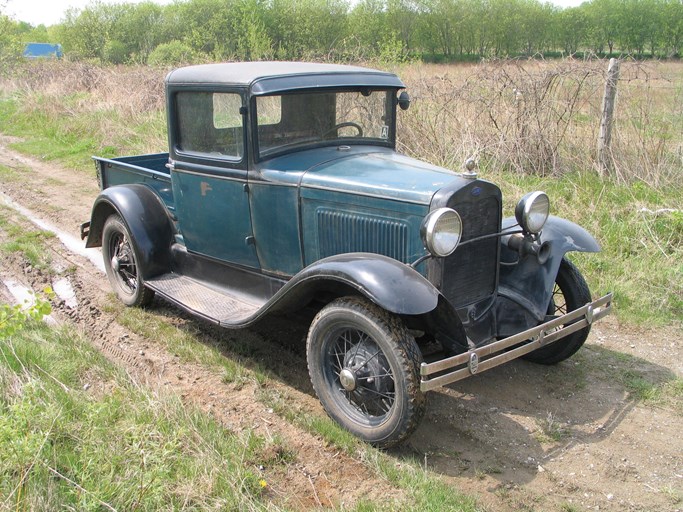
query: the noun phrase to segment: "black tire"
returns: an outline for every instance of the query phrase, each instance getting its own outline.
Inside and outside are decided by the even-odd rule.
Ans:
[[[138,270],[137,259],[133,240],[120,216],[112,215],[107,218],[103,229],[102,250],[105,269],[111,285],[119,299],[128,306],[144,306],[149,304],[154,296],[154,291],[144,286],[144,282]]]
[[[387,447],[400,443],[414,431],[424,414],[425,398],[420,389],[419,369],[422,358],[418,347],[400,319],[363,298],[357,297],[345,297],[334,301],[324,307],[312,321],[307,340],[307,357],[310,376],[315,391],[327,413],[340,425],[358,437],[376,446]]]
[[[578,269],[568,259],[563,259],[557,275],[550,304],[548,310],[548,315],[563,315],[585,305],[591,301],[591,295],[587,284]],[[591,325],[588,326],[565,337],[545,347],[526,354],[523,358],[531,362],[548,365],[556,364],[570,357],[577,352],[587,339]]]

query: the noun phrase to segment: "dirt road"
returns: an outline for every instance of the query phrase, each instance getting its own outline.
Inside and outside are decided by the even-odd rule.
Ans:
[[[625,327],[612,317],[595,326],[585,347],[572,359],[550,368],[519,361],[429,394],[427,414],[418,431],[403,447],[389,452],[391,456],[415,458],[454,486],[476,497],[484,510],[597,510],[670,511],[683,510],[683,441],[681,437],[683,406],[670,400],[659,404],[639,401],[632,392],[642,388],[664,386],[683,374],[680,328],[648,330]],[[283,419],[255,397],[258,385],[225,383],[218,374],[198,364],[182,363],[157,340],[141,336],[117,323],[107,280],[90,262],[54,241],[53,265],[63,270],[75,291],[78,307],[57,304],[57,317],[75,324],[87,333],[94,344],[139,380],[159,389],[171,389],[213,414],[230,429],[256,428],[260,433],[283,436],[295,455],[295,461],[269,474],[274,499],[294,509],[349,505],[364,497],[380,501],[399,492],[372,473],[362,461],[348,456]],[[202,342],[219,349],[227,357],[237,357],[248,367],[265,367],[274,375],[273,390],[312,414],[324,416],[308,381],[303,342],[310,313],[305,311],[295,318],[278,318],[254,329],[228,332],[194,319],[157,299],[149,313],[170,325],[197,333]],[[94,174],[73,171],[18,154],[7,147],[11,140],[0,136],[0,163],[14,171],[0,176],[0,190],[16,202],[76,237],[79,224],[89,218],[90,207],[98,191]],[[13,275],[38,290],[50,279],[14,255],[2,257],[0,274]],[[235,348],[249,346],[247,353]]]

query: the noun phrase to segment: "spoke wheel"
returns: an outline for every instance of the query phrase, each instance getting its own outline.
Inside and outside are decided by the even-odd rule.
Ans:
[[[307,353],[309,369],[313,386],[328,414],[345,428],[364,440],[379,446],[390,446],[406,438],[416,427],[424,412],[424,398],[419,389],[419,366],[421,359],[419,349],[399,319],[364,299],[352,297],[335,300],[321,310],[312,323],[307,342]]]
[[[154,292],[146,287],[139,272],[134,244],[126,226],[118,215],[112,215],[106,221],[103,230],[103,255],[105,269],[111,285],[119,298],[124,304],[131,306],[142,306],[148,304],[154,296]]]
[[[561,316],[583,306],[591,301],[591,294],[585,281],[578,269],[568,259],[563,259],[555,281],[552,295],[547,314],[553,316]],[[549,365],[558,363],[572,356],[585,342],[590,331],[590,326],[575,332],[545,347],[541,348],[523,356],[527,360],[538,363]]]

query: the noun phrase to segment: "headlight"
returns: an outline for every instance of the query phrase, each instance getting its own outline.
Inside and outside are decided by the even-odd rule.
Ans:
[[[457,247],[462,234],[462,222],[458,213],[454,210],[450,208],[440,208],[429,213],[422,222],[420,233],[424,244],[428,251],[433,255],[439,257],[445,257],[451,254]]]
[[[549,198],[543,191],[535,191],[527,194],[520,200],[515,209],[515,216],[517,221],[524,230],[530,233],[535,234],[539,233],[543,227],[549,215]]]

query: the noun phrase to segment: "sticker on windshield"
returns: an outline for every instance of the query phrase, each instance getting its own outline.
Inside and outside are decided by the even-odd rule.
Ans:
[[[380,138],[383,139],[388,139],[388,131],[389,127],[387,125],[383,125],[381,129],[381,133]]]

